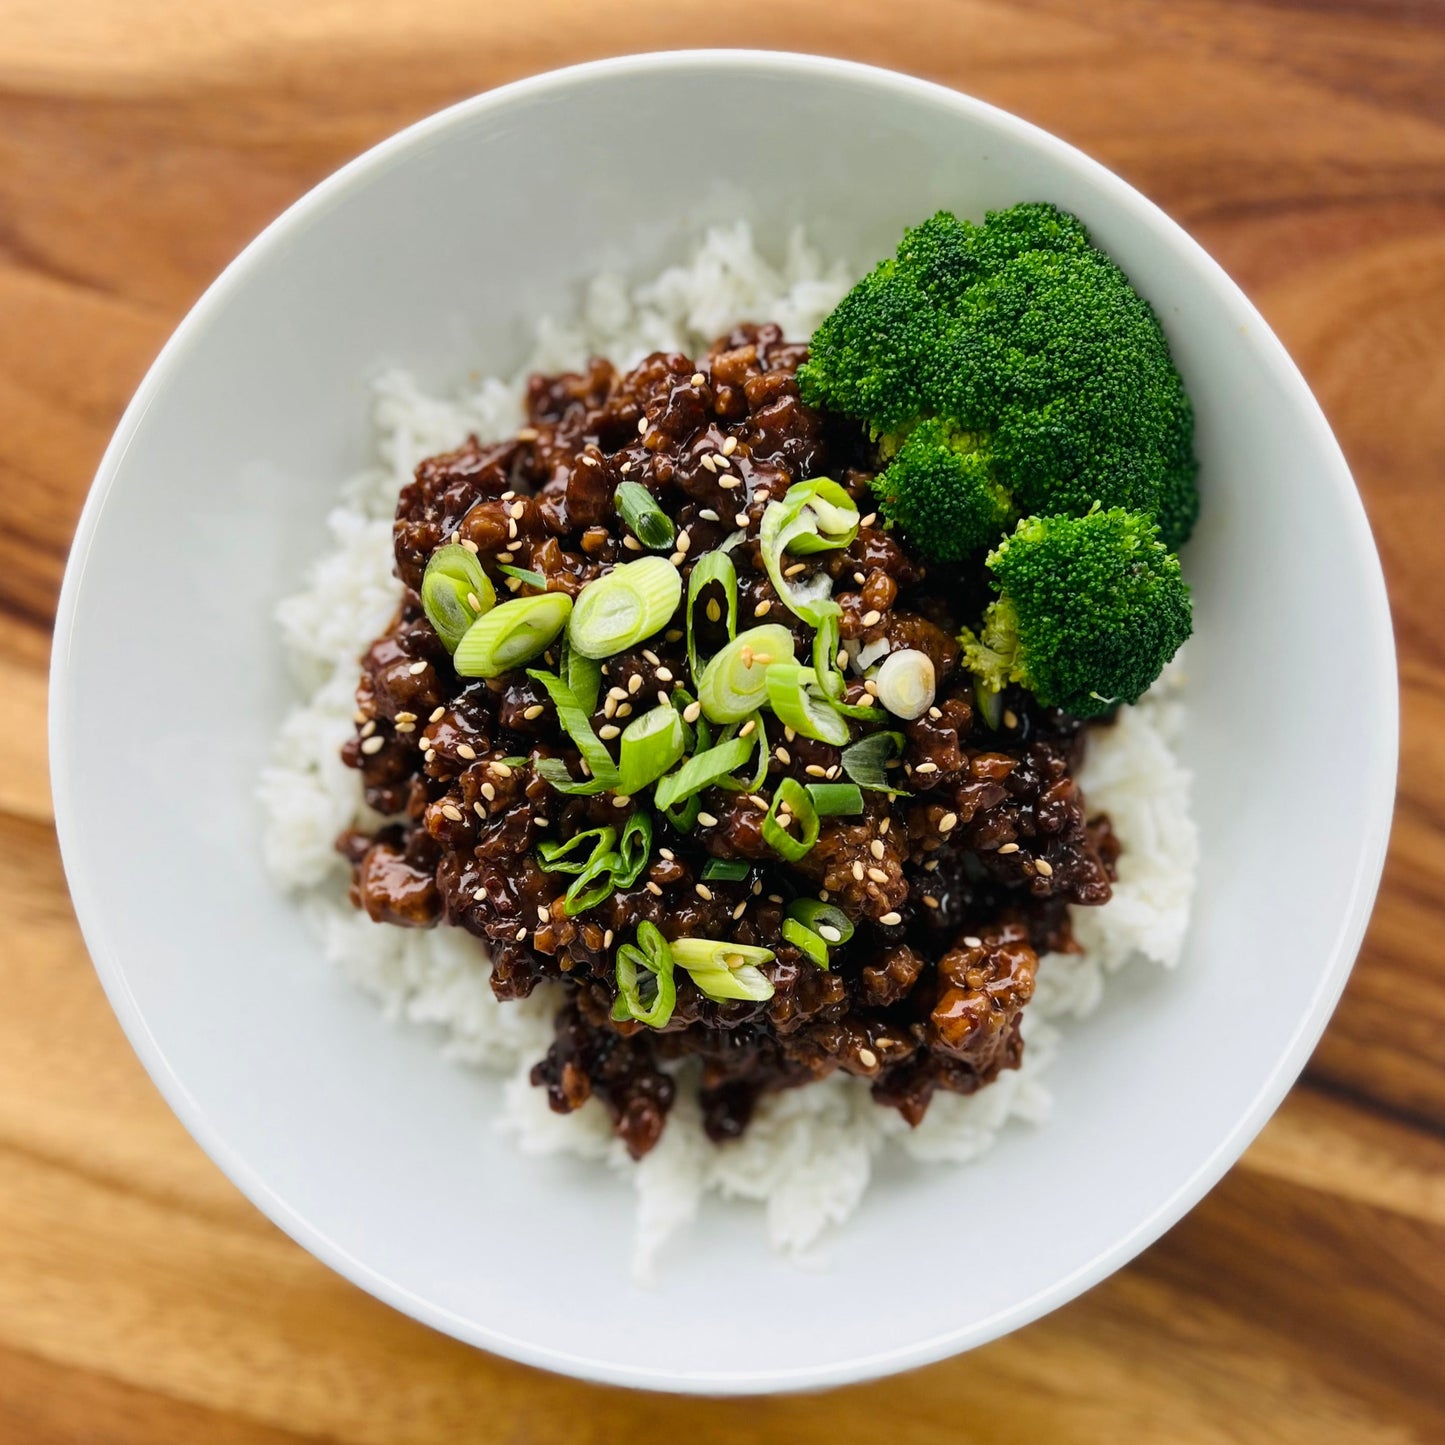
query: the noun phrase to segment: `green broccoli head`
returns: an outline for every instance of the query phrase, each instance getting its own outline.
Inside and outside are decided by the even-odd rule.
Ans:
[[[883,515],[910,535],[937,537],[930,551],[941,560],[958,560],[996,540],[1016,516],[1012,499],[997,480],[987,440],[961,431],[939,419],[929,417],[904,434],[892,462],[874,483]],[[885,451],[891,450],[893,438],[885,438]]]
[[[1158,519],[1167,545],[1177,546],[1187,537],[1196,510],[1190,405],[1154,313],[1115,264],[1091,243],[1080,221],[1048,204],[1028,204],[989,214],[980,226],[942,212],[906,233],[896,255],[864,278],[819,327],[798,378],[806,400],[865,420],[874,436],[890,436],[903,462],[908,434],[928,419],[948,422],[956,434],[976,438],[976,454],[989,470],[989,485],[974,492],[989,510],[999,495],[1010,500],[1005,523],[1023,515],[1082,514],[1095,504],[1143,512]],[[984,514],[958,502],[945,515],[895,508],[895,518],[925,552],[956,558],[969,548],[968,536],[991,535]],[[882,497],[901,497],[910,484],[884,472],[876,482]]]
[[[1146,515],[1113,508],[1076,516],[1028,517],[986,559],[998,597],[986,610],[981,635],[965,630],[960,639],[967,665],[995,690],[1013,681],[1031,690],[1042,701],[1082,717],[1102,714],[1120,702],[1134,703],[1149,687],[1191,632],[1191,603],[1177,558],[1160,542],[1158,525]]]

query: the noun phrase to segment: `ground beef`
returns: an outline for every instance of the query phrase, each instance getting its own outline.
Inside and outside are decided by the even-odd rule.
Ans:
[[[871,1080],[874,1096],[917,1124],[937,1089],[972,1093],[1021,1059],[1020,1015],[1032,994],[1039,953],[1073,948],[1067,905],[1104,903],[1119,849],[1105,819],[1090,819],[1073,777],[1085,736],[1080,722],[1010,689],[995,727],[981,717],[954,636],[984,601],[966,568],[929,569],[868,512],[877,454],[858,426],[805,406],[793,375],[806,352],[770,325],[742,327],[719,340],[702,360],[658,352],[624,375],[597,359],[583,373],[531,378],[525,427],[502,445],[468,444],[422,463],[400,497],[395,528],[396,571],[407,591],[393,623],[362,657],[355,735],[342,750],[385,826],[339,840],[353,870],[352,902],[380,923],[464,927],[488,945],[498,997],[524,998],[544,979],[563,984],[555,1041],[532,1075],[561,1112],[598,1097],[635,1158],[656,1144],[673,1098],[676,1061],[698,1060],[705,1127],[715,1140],[738,1136],[762,1094],[844,1072]],[[782,604],[764,569],[757,538],[762,509],[797,480],[830,475],[857,500],[865,521],[849,548],[798,560],[831,574],[845,648],[881,640],[927,653],[939,679],[934,706],[901,728],[906,745],[890,779],[900,795],[868,791],[863,816],[824,818],[816,846],[793,865],[778,858],[762,836],[767,797],[784,776],[804,783],[842,778],[841,750],[769,724],[767,778],[757,794],[709,788],[696,827],[680,836],[658,814],[652,859],[634,885],[571,917],[562,908],[568,877],[540,867],[537,844],[625,820],[635,802],[557,793],[531,766],[540,757],[579,761],[544,689],[520,670],[487,681],[458,677],[417,596],[428,557],[447,540],[471,547],[503,596],[526,585],[498,570],[504,560],[573,595],[611,566],[639,555],[611,503],[622,480],[640,481],[675,520],[680,570],[738,530],[739,629],[764,619],[790,627],[805,657],[813,633]],[[763,1003],[711,1001],[678,969],[676,1010],[663,1030],[613,1020],[615,952],[645,918],[667,935],[721,938],[772,948],[772,997]],[[594,727],[605,740],[690,677],[680,613],[670,628],[606,662]],[[823,970],[780,935],[788,901],[806,893],[847,912],[856,930]],[[708,858],[744,860],[744,879],[703,883]],[[726,640],[720,624],[698,609],[706,648]],[[859,677],[846,700],[868,701]]]

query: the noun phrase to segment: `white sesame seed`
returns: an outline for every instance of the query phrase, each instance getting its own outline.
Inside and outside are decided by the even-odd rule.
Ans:
[[[864,573],[860,571],[856,571],[853,575],[853,580],[860,586],[866,582],[866,578]]]
[[[481,801],[474,801],[472,806],[474,811],[479,818],[485,820],[486,816],[486,809]]]
[[[1035,866],[1039,874],[1045,877],[1052,877],[1054,870],[1052,866],[1046,859],[1039,858],[1035,860]]]
[[[518,928],[515,936],[517,941],[522,941],[526,939],[528,931],[524,925]],[[478,890],[477,898],[484,898],[485,894],[484,890]]]
[[[726,490],[730,490],[738,487],[742,485],[741,479],[729,475],[718,478],[718,483],[720,487]]]
[[[509,515],[512,519],[520,520],[523,516],[525,512],[525,503],[519,500],[509,505],[508,511]]]
[[[518,538],[519,533],[515,519],[509,519],[507,525],[507,534],[509,538],[514,539]]]
[[[942,717],[941,710],[935,706],[931,706],[928,710],[927,714],[930,719],[937,720]]]
[[[649,663],[655,667],[660,663],[660,659],[658,655],[650,649],[643,649],[642,654],[643,658]]]
[[[884,883],[888,881],[889,877],[888,873],[884,870],[876,867],[869,866],[866,871],[868,878],[875,882]]]
[[[621,729],[614,724],[608,723],[600,727],[598,731],[599,737],[604,740],[611,740],[619,736]]]
[[[896,911],[891,911],[881,916],[879,920],[880,924],[886,926],[897,926],[901,921],[901,915]]]
[[[674,675],[670,668],[662,666],[656,669],[656,679],[661,682],[668,683],[674,681]]]
[[[775,755],[778,761],[785,766],[791,766],[791,753],[781,745],[775,748]]]
[[[754,719],[749,719],[740,729],[737,736],[742,737],[748,737],[755,729],[756,725]]]
[[[639,674],[634,674],[627,683],[626,692],[628,694],[634,695],[639,692],[643,684],[642,676]]]
[[[703,884],[699,883],[695,885],[695,891],[699,897],[706,901],[712,901],[713,897],[712,891]]]
[[[457,745],[455,750],[458,756],[468,761],[475,760],[477,755],[475,750],[470,744],[462,743]]]
[[[815,763],[811,763],[806,765],[804,770],[807,775],[812,777],[823,778],[827,770],[822,766]]]
[[[891,825],[891,818],[883,818],[879,825],[879,832],[882,836],[887,834]]]
[[[463,815],[459,809],[452,804],[446,803],[441,806],[440,810],[443,816],[451,821],[458,822],[463,820]]]
[[[372,736],[361,742],[360,751],[366,755],[373,755],[381,750],[385,743],[385,739],[379,736]]]
[[[703,453],[699,460],[702,466],[711,473],[715,473],[716,467],[713,453]]]
[[[767,800],[757,793],[753,793],[748,795],[749,800],[756,806],[766,811],[769,806]]]
[[[738,442],[735,436],[729,435],[724,440],[722,444],[721,451],[724,456],[731,456],[736,449]]]
[[[698,513],[699,518],[711,522],[717,522],[721,519],[715,510],[711,508],[701,508]]]
[[[840,765],[835,764],[829,766],[826,771],[825,777],[830,780],[836,779],[840,774],[842,770]]]
[[[734,522],[737,527],[742,528],[746,528],[749,524],[749,517],[747,511],[739,511],[734,517]]]
[[[791,577],[799,574],[807,570],[807,564],[799,562],[791,565],[784,570],[784,577]]]
[[[840,943],[842,938],[841,932],[834,926],[826,924],[819,924],[818,929],[819,936],[831,943]]]
[[[632,799],[631,795],[623,794],[616,794],[612,800],[612,805],[616,808],[620,809],[625,808],[631,805]]]
[[[684,555],[689,551],[691,540],[689,531],[685,530],[678,535],[675,546],[678,552]]]
[[[865,612],[860,620],[862,625],[866,628],[870,628],[877,625],[881,618],[881,612],[876,609],[871,609]]]
[[[522,715],[525,720],[534,720],[542,716],[545,709],[542,704],[532,704],[524,709]]]
[[[863,881],[865,876],[864,864],[856,860],[852,865],[852,873],[856,881]]]
[[[974,935],[968,935],[963,938],[963,942],[966,947],[973,948],[978,948],[983,946],[981,938]]]
[[[795,741],[797,735],[795,730],[791,726],[785,725],[784,734],[786,741],[790,743]]]
[[[864,516],[860,521],[860,527],[871,527],[877,522],[877,512],[872,512]]]
[[[718,820],[716,816],[710,813],[701,810],[698,815],[698,822],[705,826],[712,827],[718,825]]]
[[[418,676],[427,670],[428,664],[425,660],[414,662],[408,669],[409,675],[414,676]]]
[[[747,908],[747,900],[740,901],[732,911],[731,917],[735,921],[741,919]]]
[[[619,470],[622,475],[628,474],[631,470],[633,465],[631,461],[627,461],[622,464]]]
[[[871,1049],[865,1047],[859,1049],[857,1056],[859,1063],[865,1067],[871,1069],[877,1066],[878,1060],[877,1054]]]
[[[424,761],[429,764],[434,762],[436,755],[435,751],[431,749],[427,749],[424,754]]]
[[[1002,719],[1006,727],[1012,729],[1017,727],[1019,720],[1016,713],[1011,709],[1005,709]]]
[[[884,857],[886,852],[884,844],[880,841],[876,839],[870,843],[870,851],[873,857],[880,860]]]
[[[670,701],[669,695],[665,689],[659,689],[656,694],[657,699],[660,706],[668,706]]]
[[[639,434],[645,434],[647,432],[649,423],[645,415],[638,418],[637,430]]]
[[[1011,842],[1000,846],[997,851],[999,854],[1010,854],[1017,853],[1020,849],[1019,844],[1015,842]]]
[[[922,901],[929,909],[938,909],[940,906],[939,900],[935,897],[930,895],[923,895]]]
[[[625,718],[631,716],[633,712],[633,705],[629,702],[625,702],[618,705],[616,709],[615,716],[619,718]]]
[[[460,544],[475,555],[480,552],[479,544],[470,539],[463,539]]]
[[[612,946],[614,938],[614,934],[613,930],[609,928],[604,931],[603,940],[603,944],[604,948]]]
[[[691,724],[696,722],[700,716],[701,712],[701,704],[695,701],[685,707],[682,715],[685,722]]]
[[[705,375],[701,372],[696,372],[690,377],[691,385],[695,387],[700,387],[705,383],[706,379]]]
[[[726,456],[719,454],[714,457],[714,464],[719,469],[728,469],[730,464]]]
[[[938,771],[938,767],[936,763],[930,762],[924,762],[917,765],[914,771],[921,774],[930,774]]]
[[[957,814],[953,812],[947,812],[939,820],[937,825],[939,833],[946,833],[952,830],[957,824],[959,820]]]
[[[648,880],[645,886],[646,890],[656,896],[661,896],[663,891],[661,887],[654,881]]]
[[[672,566],[679,568],[682,566],[685,556],[683,552],[675,550],[669,557],[668,560]]]
[[[358,709],[353,714],[353,722],[359,726],[367,721],[367,715]]]
[[[510,777],[514,770],[507,764],[499,760],[492,762],[489,766],[492,772],[502,777]]]
[[[706,606],[705,610],[708,620],[715,623],[721,620],[722,613],[720,604],[714,599],[710,599]]]
[[[369,738],[376,732],[376,721],[370,718],[360,729],[360,737],[364,739]]]
[[[871,697],[878,698],[878,684],[872,679],[866,679],[863,685],[865,692]]]

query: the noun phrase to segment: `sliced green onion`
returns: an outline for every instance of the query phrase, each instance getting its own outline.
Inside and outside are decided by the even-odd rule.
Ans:
[[[725,551],[716,550],[705,554],[696,561],[689,575],[686,610],[688,658],[691,677],[696,682],[701,675],[701,658],[696,636],[695,609],[704,588],[711,583],[717,583],[723,590],[726,606],[726,628],[729,641],[736,635],[738,592],[736,570],[732,560]]]
[[[620,863],[619,854],[611,851],[600,851],[595,853],[568,889],[564,897],[564,914],[572,916],[596,905],[611,895],[617,887],[616,873]]]
[[[547,586],[547,579],[544,574],[530,569],[525,569],[508,564],[500,564],[497,569],[505,575],[516,579],[524,583],[545,591]]]
[[[786,550],[796,555],[807,555],[849,547],[857,534],[860,520],[858,508],[846,491],[830,478],[820,477],[791,486],[782,500],[785,506],[796,507],[802,528],[786,545]]]
[[[562,640],[559,671],[562,678],[572,692],[579,705],[589,716],[596,711],[601,688],[601,665],[599,661],[584,656],[572,646],[564,633]]]
[[[894,731],[882,731],[870,735],[844,749],[840,761],[845,772],[860,788],[899,795],[902,791],[891,787],[885,769],[888,761],[902,755],[906,740],[902,733]]]
[[[671,947],[675,964],[685,969],[699,989],[708,997],[716,1001],[736,999],[761,1002],[771,998],[774,992],[773,983],[756,967],[775,958],[773,950],[724,941],[688,937],[674,940]]]
[[[767,845],[787,861],[794,862],[805,856],[816,844],[819,833],[819,816],[806,789],[794,779],[785,777],[780,782],[774,794],[771,805],[761,824],[761,833]],[[789,821],[786,827],[783,821],[786,817]],[[796,825],[797,832],[790,831]]]
[[[702,880],[707,881],[743,881],[750,871],[751,865],[743,860],[719,859],[713,858],[706,863],[702,871]]]
[[[662,1028],[669,1022],[675,1006],[676,990],[672,949],[654,923],[643,921],[638,924],[636,942],[621,945],[616,952],[615,975],[619,995],[613,1006],[612,1018],[619,1021],[634,1020],[653,1028]]]
[[[698,699],[709,718],[718,723],[738,723],[756,711],[766,701],[768,692],[767,674],[770,664],[793,661],[794,640],[788,628],[779,624],[765,624],[743,631],[719,651],[707,665],[698,684]]]
[[[856,783],[812,783],[805,785],[819,817],[834,816],[849,816],[861,814],[864,808],[864,802],[860,788]]]
[[[717,785],[725,790],[737,792],[756,792],[762,787],[767,777],[770,759],[770,753],[762,713],[755,713],[750,720],[754,727],[745,734],[748,740],[756,739],[755,761],[751,777],[744,779],[731,775],[718,779]],[[726,732],[724,740],[729,740],[735,736],[743,736],[749,724],[745,722],[739,727],[733,727]]]
[[[662,810],[670,826],[680,834],[689,834],[697,822],[701,809],[701,796],[695,793],[690,795],[677,804]]]
[[[671,549],[676,530],[673,521],[659,505],[648,488],[637,482],[627,481],[618,486],[614,495],[614,505],[626,524],[645,547],[651,550]]]
[[[839,701],[844,695],[846,681],[838,665],[837,657],[839,650],[841,609],[836,602],[829,601],[818,608],[813,653],[813,664],[821,687],[830,700]]]
[[[677,763],[686,750],[686,729],[681,717],[675,708],[670,703],[659,705],[629,722],[621,735],[618,791],[631,796],[659,778]]]
[[[849,723],[823,694],[814,670],[794,663],[782,663],[769,666],[766,679],[769,705],[778,719],[801,735],[837,746],[846,745],[850,736]]]
[[[650,861],[654,829],[651,814],[641,808],[629,814],[618,843],[618,866],[616,872],[617,887],[631,888]]]
[[[1003,707],[1001,691],[988,687],[981,677],[976,676],[974,682],[974,698],[980,714],[987,726],[996,732],[1000,727],[1002,722]]]
[[[470,550],[457,544],[449,544],[438,549],[427,562],[421,589],[421,599],[426,616],[449,652],[454,652],[476,619],[493,608],[496,599],[493,585]]]
[[[822,570],[801,581],[787,576],[783,561],[784,554],[805,555],[848,546],[856,535],[859,521],[857,509],[845,491],[829,478],[819,478],[792,486],[782,499],[771,501],[764,510],[759,537],[763,561],[775,590],[788,609],[816,627],[830,602],[832,582]]]
[[[891,653],[883,660],[875,679],[880,703],[891,713],[906,720],[917,719],[933,704],[936,690],[936,673],[933,660],[919,649],[901,649]]]
[[[658,808],[670,809],[683,800],[702,791],[733,772],[747,760],[756,744],[755,736],[751,735],[745,738],[736,737],[693,755],[678,769],[659,780],[653,793]]]
[[[801,897],[789,904],[786,910],[787,915],[820,936],[829,945],[842,945],[850,941],[854,934],[854,926],[848,915],[838,908],[819,899],[808,897]]]
[[[605,853],[612,850],[617,839],[617,830],[609,825],[578,833],[568,840],[551,840],[541,843],[538,848],[539,865],[544,871],[579,874],[585,870],[597,853]]]
[[[673,564],[663,557],[647,557],[619,566],[582,588],[573,609],[568,633],[574,647],[585,656],[603,659],[631,647],[665,627],[676,610],[682,594],[682,576]]]
[[[458,674],[471,677],[493,677],[508,671],[541,654],[560,634],[573,610],[572,600],[566,593],[548,592],[529,597],[510,600],[492,608],[473,623],[456,648],[454,664]]]
[[[798,947],[815,965],[824,970],[830,967],[830,955],[826,943],[814,932],[793,918],[786,918],[782,924],[781,933],[782,938]]]
[[[589,717],[571,690],[558,676],[538,670],[529,670],[527,675],[547,689],[558,715],[559,723],[578,749],[592,776],[589,781],[579,783],[572,779],[560,758],[539,758],[535,765],[537,772],[558,791],[574,794],[590,794],[617,787],[618,770],[606,746],[592,730]]]

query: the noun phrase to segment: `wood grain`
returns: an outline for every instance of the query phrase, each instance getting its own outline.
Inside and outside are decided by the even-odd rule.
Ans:
[[[1445,7],[1436,0],[1094,0],[837,0],[476,4],[474,0],[213,4],[184,0],[0,0],[0,918],[0,1441],[286,1445],[290,1442],[606,1441],[997,1442],[1429,1442],[1445,1437],[1445,514]],[[55,848],[44,770],[44,667],[63,557],[94,466],[130,391],[184,309],[245,239],[326,172],[394,128],[463,95],[556,64],[634,49],[725,43],[827,51],[926,74],[989,98],[1066,136],[1122,172],[1186,224],[1252,294],[1314,385],[1356,471],[1387,567],[1401,651],[1404,722],[1400,805],[1382,897],[1351,986],[1302,1083],[1239,1166],[1199,1208],[1133,1265],[1057,1314],[995,1345],[904,1378],[818,1397],[716,1403],[649,1398],[548,1378],[436,1336],[355,1291],[275,1232],[206,1161],[159,1100],[119,1034],[79,942]]]

